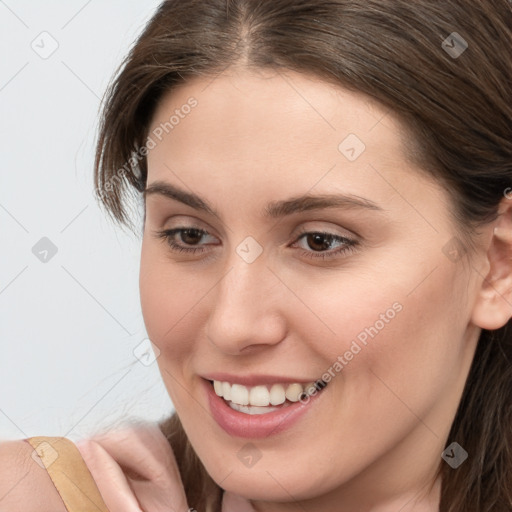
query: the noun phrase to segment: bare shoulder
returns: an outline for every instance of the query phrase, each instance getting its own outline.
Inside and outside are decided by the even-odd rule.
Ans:
[[[47,471],[32,458],[33,448],[29,443],[23,440],[0,441],[0,512],[66,512],[66,508]]]

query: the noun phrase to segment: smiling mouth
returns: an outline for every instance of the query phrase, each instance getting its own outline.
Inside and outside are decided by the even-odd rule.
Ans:
[[[315,382],[311,382],[306,384],[296,383],[291,383],[285,384],[277,383],[270,385],[260,385],[248,387],[241,384],[232,384],[226,381],[209,380],[213,387],[216,395],[224,399],[229,407],[235,410],[249,415],[266,414],[291,405],[323,390],[328,384],[324,381],[320,379]]]

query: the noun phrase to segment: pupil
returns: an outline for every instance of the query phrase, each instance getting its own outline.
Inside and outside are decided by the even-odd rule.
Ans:
[[[325,250],[329,248],[330,242],[330,237],[326,237],[325,235],[316,233],[308,235],[308,244],[312,249],[317,250]],[[320,246],[319,248],[315,248],[315,244],[319,244]],[[323,244],[322,242],[323,239]]]
[[[201,233],[196,229],[187,229],[182,231],[182,236],[181,234],[182,241],[188,244],[193,244],[197,243],[200,239],[201,237]]]

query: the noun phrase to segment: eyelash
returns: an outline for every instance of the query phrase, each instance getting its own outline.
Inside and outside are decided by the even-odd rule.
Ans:
[[[313,251],[301,250],[303,256],[313,259],[330,259],[353,252],[358,242],[343,236],[323,231],[308,231],[304,229],[300,233],[294,244],[306,235],[320,235],[326,237],[331,242],[343,242],[344,246],[332,251],[321,251],[323,252]],[[164,240],[168,243],[172,251],[180,253],[187,253],[192,254],[203,253],[207,249],[201,248],[192,248],[184,247],[176,243],[173,239],[174,235],[188,230],[193,231],[197,231],[200,236],[209,235],[208,231],[193,227],[180,227],[171,229],[159,231],[155,233],[156,238]]]

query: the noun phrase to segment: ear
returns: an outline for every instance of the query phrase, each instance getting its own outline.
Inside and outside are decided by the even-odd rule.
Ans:
[[[512,201],[506,197],[502,202],[498,211],[498,218],[489,225],[490,233],[490,240],[487,245],[486,264],[487,272],[480,286],[474,306],[471,319],[474,324],[483,329],[494,330],[504,326],[512,316]]]

